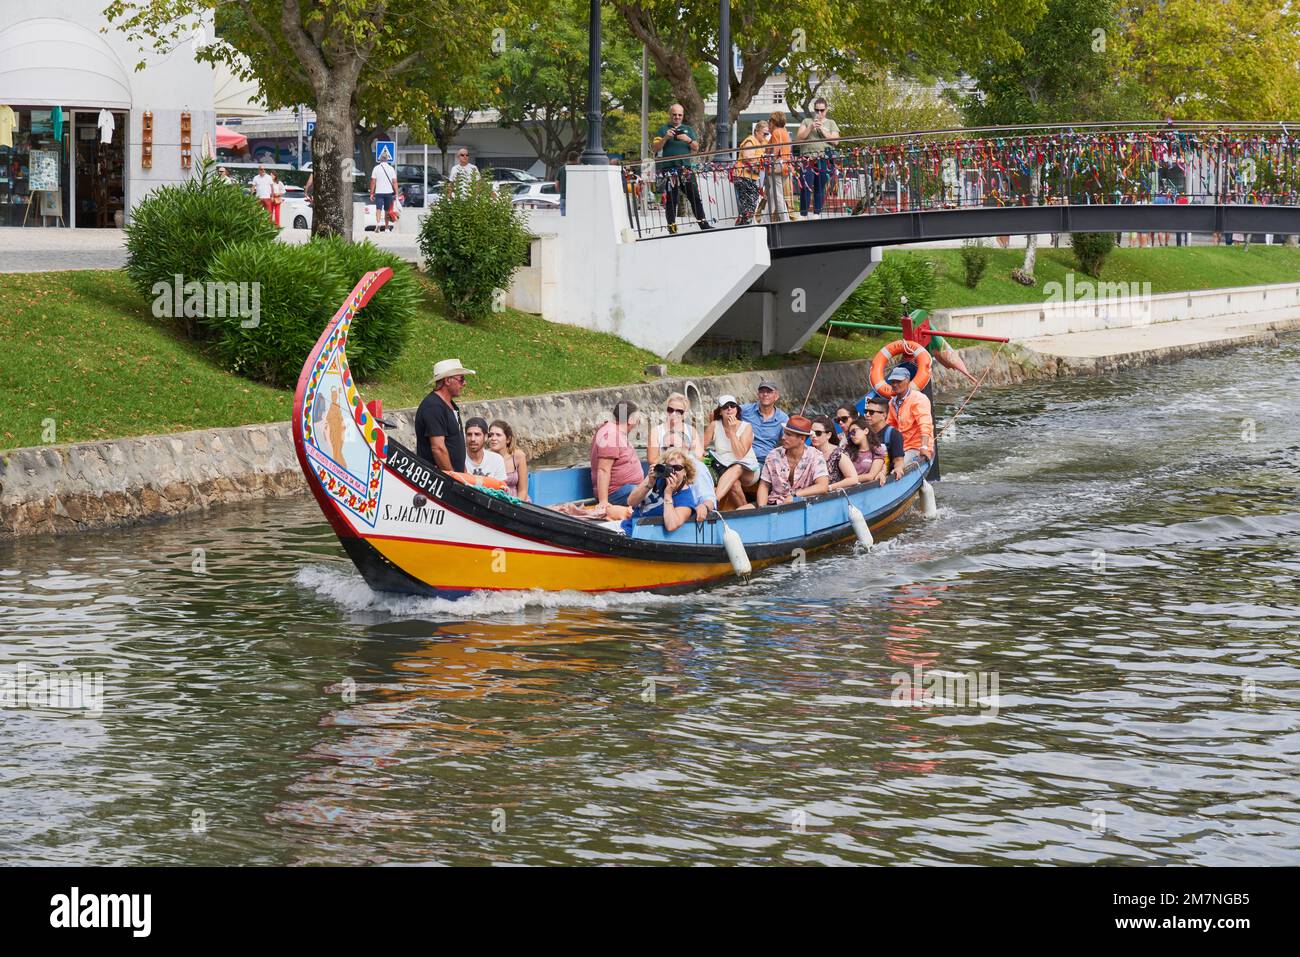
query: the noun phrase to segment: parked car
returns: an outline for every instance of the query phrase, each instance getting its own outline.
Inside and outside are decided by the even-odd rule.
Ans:
[[[506,182],[527,183],[540,182],[539,177],[523,170],[500,167],[491,167],[483,170],[484,175],[489,175],[494,182]]]
[[[305,195],[303,186],[287,185],[281,209],[281,220],[282,228],[310,229],[312,224],[312,210],[310,201]]]
[[[535,183],[519,184],[522,188],[516,191],[512,201],[515,206],[522,208],[558,208],[560,204],[560,190],[557,182],[540,181]]]

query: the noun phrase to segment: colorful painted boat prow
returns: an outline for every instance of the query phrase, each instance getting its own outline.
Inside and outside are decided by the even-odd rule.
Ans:
[[[925,478],[924,470],[912,470],[896,481],[833,493],[793,504],[725,514],[725,525],[715,517],[666,533],[660,519],[642,519],[629,534],[544,507],[592,495],[588,468],[532,471],[528,504],[500,491],[463,484],[391,437],[363,399],[349,370],[346,351],[349,330],[360,312],[392,274],[384,269],[366,274],[328,324],[305,363],[295,394],[292,425],[298,458],[310,489],[350,557],[372,590],[453,598],[479,591],[513,590],[677,592],[735,578],[723,539],[727,527],[738,533],[754,569],[804,556],[809,552],[854,538],[849,505],[857,506],[874,532],[900,519],[915,503]]]

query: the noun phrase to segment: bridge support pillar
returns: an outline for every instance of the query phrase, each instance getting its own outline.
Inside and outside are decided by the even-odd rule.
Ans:
[[[857,248],[774,258],[770,266],[737,301],[730,306],[708,333],[710,338],[750,343],[766,354],[798,351],[880,262],[882,255],[880,247]]]

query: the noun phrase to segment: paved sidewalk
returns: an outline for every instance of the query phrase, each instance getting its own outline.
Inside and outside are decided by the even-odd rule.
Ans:
[[[34,228],[0,228],[0,273],[10,273],[124,268],[126,261],[125,232],[118,229],[73,229],[53,227]],[[354,227],[354,238],[358,241],[365,239],[412,262],[419,262],[420,258],[416,235],[412,233],[373,233]],[[287,228],[281,231],[281,240],[288,242],[307,242],[310,231]]]
[[[1300,329],[1300,313],[1293,308],[1263,312],[1177,320],[1142,326],[1071,333],[1017,340],[1017,344],[1042,354],[1068,359],[1108,359],[1142,353],[1155,356],[1183,352],[1201,346],[1230,345],[1273,336],[1278,333]]]

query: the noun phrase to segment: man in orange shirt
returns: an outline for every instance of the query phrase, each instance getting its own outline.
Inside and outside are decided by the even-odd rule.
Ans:
[[[888,424],[902,432],[904,443],[904,468],[922,459],[927,466],[934,456],[934,432],[931,402],[922,392],[911,387],[911,373],[904,367],[896,366],[886,380],[895,391],[895,396],[889,400]]]

